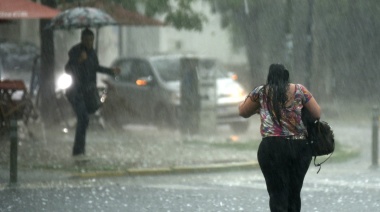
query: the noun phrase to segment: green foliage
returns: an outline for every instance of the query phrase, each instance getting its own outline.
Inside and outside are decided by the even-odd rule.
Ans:
[[[206,145],[211,146],[216,148],[233,149],[239,151],[258,151],[258,150],[261,140],[248,139],[247,140],[236,142],[227,141],[223,142],[223,141],[213,143],[209,143],[202,140],[192,140],[185,144],[190,145]],[[340,142],[336,141],[335,148],[335,150],[329,162],[343,162],[359,156],[361,150],[357,149],[356,149],[351,146],[345,145]],[[317,158],[317,162],[321,162],[322,161],[328,157],[328,155],[324,156],[318,156]]]
[[[145,12],[148,16],[152,16],[156,14],[166,14],[165,22],[172,25],[177,29],[183,29],[201,31],[202,29],[203,22],[207,21],[206,17],[202,14],[193,10],[192,4],[195,0],[179,0],[172,4],[167,0],[151,0],[146,2],[146,7]]]
[[[138,0],[112,0],[112,1],[121,5],[125,8],[126,8],[131,11],[136,11],[136,5],[138,2]]]
[[[251,18],[253,17],[252,14],[258,4],[256,0],[233,0],[235,1],[227,0],[209,0],[210,4],[211,4],[214,11],[220,13],[221,17],[221,26],[229,30],[231,34],[231,42],[235,49],[237,49],[245,45],[245,41],[247,23],[249,23]]]
[[[252,141],[238,142],[234,142],[216,143],[212,145],[216,147],[218,148],[222,148],[233,149],[243,151],[255,151],[258,149],[260,142],[260,141],[256,140],[258,141]]]
[[[233,149],[243,151],[256,151],[258,148],[260,144],[260,140],[246,139],[236,142],[231,141],[228,139],[227,138],[224,142],[223,140],[212,143],[199,139],[193,139],[195,140],[191,140],[185,144],[192,145],[205,145],[213,147],[220,148]]]
[[[167,0],[147,0],[145,6],[145,15],[151,17],[156,14],[161,14],[170,11],[171,7],[170,9],[169,1]]]
[[[166,16],[165,21],[166,22],[172,24],[175,28],[180,29],[192,29],[198,31],[202,31],[202,25],[203,21],[206,21],[206,19],[203,15],[199,13],[182,11],[178,10],[179,11],[171,12]]]
[[[139,5],[144,9],[143,14],[149,17],[152,17],[156,15],[164,15],[166,24],[172,25],[177,29],[181,29],[201,31],[203,27],[203,23],[207,21],[207,18],[201,13],[195,11],[192,4],[199,0],[177,0],[173,1],[169,0],[103,0],[107,2],[111,1],[121,5],[126,9],[132,11],[137,11]],[[55,0],[58,4],[69,3],[78,3],[83,2],[87,0]],[[89,0],[87,1],[97,1],[95,0]]]

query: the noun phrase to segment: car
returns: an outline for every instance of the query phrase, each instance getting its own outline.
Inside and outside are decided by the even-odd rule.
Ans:
[[[181,74],[181,59],[188,58],[195,58],[199,61],[198,66],[198,70],[202,69],[208,71],[214,70],[216,81],[216,97],[215,112],[217,125],[228,124],[236,132],[244,132],[248,129],[249,123],[247,119],[241,118],[238,114],[238,104],[245,99],[247,94],[242,85],[232,77],[232,74],[224,69],[217,60],[211,58],[192,56],[181,54],[172,54],[168,55],[155,55],[139,57],[119,58],[112,63],[112,67],[120,67],[121,73],[114,78],[110,77],[103,80],[107,87],[107,98],[103,105],[102,111],[102,115],[105,121],[115,126],[121,126],[129,123],[152,124],[159,126],[168,126],[173,127],[178,126],[180,114],[181,94],[180,88]],[[205,77],[198,73],[199,78]]]

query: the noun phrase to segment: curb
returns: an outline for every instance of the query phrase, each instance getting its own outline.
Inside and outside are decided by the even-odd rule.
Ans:
[[[185,173],[208,172],[213,172],[218,171],[233,170],[250,169],[259,168],[259,165],[257,161],[247,161],[245,162],[226,163],[220,164],[221,163],[215,164],[187,166],[160,167],[162,168],[134,168],[128,169],[124,171],[98,171],[79,173],[74,173],[70,176],[73,178],[92,178],[109,177],[132,176],[156,175],[163,174],[181,174]]]

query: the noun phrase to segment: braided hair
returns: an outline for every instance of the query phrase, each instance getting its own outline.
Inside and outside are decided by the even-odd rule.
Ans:
[[[271,116],[273,122],[277,122],[281,127],[281,111],[285,106],[288,99],[287,94],[288,87],[289,83],[289,71],[285,69],[284,65],[280,64],[271,64],[269,68],[269,72],[267,78],[267,82],[264,86],[264,91],[266,94],[266,99],[264,100],[268,106],[268,110]]]

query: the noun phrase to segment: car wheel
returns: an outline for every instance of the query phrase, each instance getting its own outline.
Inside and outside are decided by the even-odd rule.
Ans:
[[[249,122],[234,122],[236,123],[231,123],[230,126],[232,130],[236,133],[243,133],[247,132],[247,131],[249,127]]]

